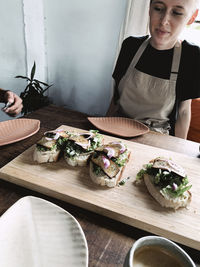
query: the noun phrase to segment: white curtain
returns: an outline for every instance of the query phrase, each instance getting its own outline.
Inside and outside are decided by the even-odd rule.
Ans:
[[[150,0],[127,0],[127,8],[123,24],[121,28],[120,34],[117,51],[116,52],[116,57],[113,68],[114,68],[121,48],[121,45],[124,39],[130,36],[141,36],[145,35],[149,33],[148,29],[149,15],[149,8]],[[112,92],[111,96],[113,95],[114,89],[114,80],[112,80],[111,88]]]
[[[148,30],[149,10],[149,6],[150,0],[127,0],[127,9],[125,18],[122,27],[120,35],[119,45],[121,45],[122,41],[129,36],[140,36],[148,34]]]
[[[145,35],[149,33],[148,27],[149,17],[149,8],[150,0],[127,0],[127,8],[123,24],[122,25],[119,38],[118,45],[116,53],[116,57],[114,65],[115,66],[117,58],[119,54],[123,40],[130,36],[141,36]]]

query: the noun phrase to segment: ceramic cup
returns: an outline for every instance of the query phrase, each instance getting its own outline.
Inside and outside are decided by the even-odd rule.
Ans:
[[[196,267],[195,263],[192,260],[189,256],[183,249],[173,242],[165,238],[157,236],[147,236],[139,239],[135,242],[127,255],[124,263],[124,267],[134,267],[133,261],[135,252],[138,249],[144,246],[158,246],[165,249],[166,250],[173,253],[174,256],[182,263],[184,267]]]

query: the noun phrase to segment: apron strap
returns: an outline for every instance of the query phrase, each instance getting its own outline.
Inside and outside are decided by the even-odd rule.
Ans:
[[[127,71],[127,75],[129,75],[132,71],[132,69],[134,69],[140,58],[148,44],[150,40],[150,35],[140,46],[132,60],[132,61]]]
[[[182,46],[180,41],[177,41],[175,45],[174,50],[172,62],[172,66],[170,76],[170,81],[177,81],[178,73],[180,62],[181,54],[182,50]],[[127,75],[129,75],[132,71],[133,67],[134,69],[144,51],[149,43],[151,37],[149,36],[141,45],[137,51],[127,71]]]
[[[176,82],[178,76],[178,72],[180,63],[181,54],[182,50],[182,46],[180,41],[176,41],[178,42],[175,44],[173,57],[172,64],[171,72],[170,77],[170,81],[174,81]]]

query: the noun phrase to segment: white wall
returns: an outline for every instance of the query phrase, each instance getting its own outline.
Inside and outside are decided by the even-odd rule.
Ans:
[[[24,40],[23,23],[23,15],[22,2],[19,0],[8,0],[4,1],[1,1],[0,16],[1,20],[0,27],[0,88],[10,89],[14,91],[19,94],[24,85],[24,82],[20,80],[13,78],[17,75],[21,74],[25,74],[26,66],[25,54],[26,52]],[[0,111],[0,121],[9,119],[9,117]],[[0,104],[0,108],[4,105]]]
[[[37,67],[36,74],[36,78],[46,81],[55,85],[49,89],[49,95],[55,104],[61,105],[90,114],[99,115],[105,114],[111,97],[111,78],[114,62],[116,55],[120,29],[126,9],[126,0],[42,0],[7,0],[1,3],[0,15],[1,19],[0,28],[0,54],[1,58],[0,71],[0,87],[12,90],[19,94],[24,90],[25,82],[14,78],[17,75],[29,75],[33,60],[36,60]],[[9,117],[0,112],[0,121],[8,119]]]
[[[50,95],[58,105],[62,105],[88,113],[93,114],[104,114],[108,107],[110,99],[111,77],[119,36],[120,29],[125,11],[126,4],[126,0],[59,0],[59,6],[58,1],[52,0],[45,0],[46,32],[47,43],[48,81],[54,83],[54,87],[50,88]]]

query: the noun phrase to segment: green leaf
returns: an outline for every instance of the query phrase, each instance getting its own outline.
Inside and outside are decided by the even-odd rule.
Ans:
[[[38,91],[42,93],[43,92],[43,88],[37,83],[35,83],[34,81],[33,86],[37,88]]]
[[[31,81],[28,77],[17,75],[19,76],[15,76],[15,78],[20,78],[28,80],[26,81]]]
[[[25,94],[27,92],[30,86],[30,84],[28,84],[25,89],[24,92]]]
[[[52,85],[54,84],[50,85],[45,89],[44,88],[43,93],[48,90],[51,86],[54,86]]]
[[[16,76],[16,78],[26,79],[28,82],[24,90],[20,95],[23,101],[23,108],[21,112],[21,113],[25,115],[39,108],[47,105],[51,103],[48,97],[43,95],[45,91],[46,91],[54,84],[50,85],[47,84],[36,79],[34,79],[34,76],[36,72],[36,64],[34,60],[33,68],[32,66],[30,78],[20,75]],[[45,89],[42,88],[45,87]]]
[[[40,81],[36,79],[32,80],[34,81],[40,84],[40,83],[46,86],[48,86],[48,84]]]
[[[34,64],[31,71],[31,82],[33,79],[35,74],[36,66],[35,62],[34,60]]]
[[[142,169],[137,173],[136,178],[138,180],[139,180],[143,178],[144,174],[146,174],[146,170],[144,169]]]

